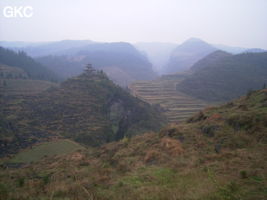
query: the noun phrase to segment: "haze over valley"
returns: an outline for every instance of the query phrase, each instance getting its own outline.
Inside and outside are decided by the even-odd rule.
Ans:
[[[0,23],[0,199],[7,200],[113,200],[139,199],[172,200],[262,200],[267,198],[267,63],[267,32],[266,15],[267,2],[262,0],[213,1],[209,0],[198,1],[190,0],[143,1],[101,0],[97,1],[73,0],[62,1],[4,0],[0,2],[2,13]]]

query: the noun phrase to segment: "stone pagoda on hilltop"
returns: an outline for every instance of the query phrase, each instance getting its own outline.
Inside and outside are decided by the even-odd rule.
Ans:
[[[84,73],[87,77],[99,77],[103,78],[108,79],[107,75],[102,71],[104,70],[97,70],[92,67],[92,64],[88,64],[85,66]]]
[[[97,70],[95,70],[92,66],[92,64],[87,64],[84,70],[84,72],[88,75],[90,75],[97,74]]]

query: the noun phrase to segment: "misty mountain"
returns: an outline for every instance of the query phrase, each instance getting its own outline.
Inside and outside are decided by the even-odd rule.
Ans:
[[[17,53],[11,50],[0,47],[0,64],[3,64],[12,67],[17,67],[21,69],[26,72],[29,78],[34,79],[41,80],[58,81],[59,77],[54,73],[41,64],[36,61],[32,58],[27,55],[26,53],[21,51]]]
[[[63,55],[58,56],[52,55],[48,55],[50,56],[46,56],[35,58],[35,60],[36,60],[42,64],[55,73],[63,79],[66,79],[75,76],[79,74],[84,70],[84,66],[77,58],[75,59],[74,57]]]
[[[153,64],[153,68],[156,72],[160,74],[162,72],[163,68],[167,63],[171,53],[175,48],[178,45],[173,43],[152,42],[140,42],[133,45],[137,48],[137,49],[146,55],[151,63]]]
[[[120,42],[118,43],[99,43],[90,45],[84,50],[80,51],[77,55],[83,57],[82,63],[91,63],[97,68],[106,71],[109,76],[114,80],[121,85],[127,85],[134,80],[149,80],[155,78],[155,73],[152,68],[152,66],[148,59],[137,50],[129,43]],[[110,72],[115,71],[121,71],[131,77],[130,81],[127,77],[123,77],[122,74],[116,74],[114,75]]]
[[[168,63],[164,70],[164,74],[173,73],[184,71],[190,69],[191,66],[204,57],[212,52],[216,50],[216,48],[209,44],[199,39],[195,38],[191,38],[175,48],[172,52],[169,59]]]
[[[191,67],[191,71],[196,72],[194,71],[205,69],[207,67],[215,67],[219,61],[228,57],[232,56],[233,55],[224,51],[218,50],[214,52],[205,57],[197,62]]]
[[[61,40],[63,41],[51,42],[44,43],[37,45],[39,44],[17,48],[18,50],[22,50],[26,52],[29,55],[33,57],[38,57],[52,55],[65,55],[69,52],[73,53],[80,50],[80,48],[81,48],[89,44],[93,43],[92,41],[88,40]]]
[[[0,46],[4,47],[5,48],[15,49],[28,47],[32,47],[41,45],[49,43],[50,42],[33,42],[17,41],[0,41]]]
[[[219,44],[214,44],[213,46],[216,48],[226,52],[234,54],[238,54],[247,52],[252,53],[257,53],[266,52],[266,50],[258,48],[249,48],[239,47],[235,47]]]
[[[62,56],[49,56],[37,58],[36,59],[43,64],[55,72],[59,75],[65,78],[81,73],[85,65],[89,63],[93,64],[94,68],[100,69],[106,72],[107,74],[113,81],[122,86],[126,86],[130,83],[137,80],[149,80],[155,78],[156,75],[152,68],[152,66],[148,59],[137,50],[129,43],[120,42],[118,43],[93,43],[80,48],[76,48],[69,50],[68,55]]]
[[[239,47],[235,47],[226,45],[218,44],[213,44],[214,47],[223,51],[233,54],[239,54],[247,50],[247,48]]]
[[[258,48],[252,48],[248,49],[241,53],[258,53],[267,52],[267,50]]]
[[[227,101],[245,94],[250,90],[262,89],[267,82],[267,53],[248,53],[233,55],[221,51],[217,51],[212,53],[195,64],[192,68],[192,74],[187,77],[176,86],[178,90],[183,92],[194,97],[209,101]]]

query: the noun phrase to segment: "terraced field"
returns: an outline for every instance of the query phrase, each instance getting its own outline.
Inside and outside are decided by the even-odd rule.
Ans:
[[[163,111],[167,117],[169,122],[173,123],[180,122],[186,119],[208,105],[207,103],[189,96],[183,93],[176,90],[176,84],[182,80],[182,77],[178,78],[176,77],[167,76],[151,81],[139,81],[134,83],[129,87],[133,95],[138,97],[151,104],[159,104],[163,109]]]
[[[16,96],[19,95],[34,95],[43,91],[53,86],[55,86],[58,84],[47,81],[40,80],[20,79],[0,79],[0,90],[5,96],[8,95]]]
[[[19,103],[25,100],[35,98],[36,95],[46,90],[51,87],[55,87],[58,85],[55,83],[40,80],[20,79],[0,79],[0,102],[2,106],[0,109],[2,115],[7,116],[11,115],[11,113],[16,113],[20,108]]]
[[[5,116],[7,116],[11,114],[12,113],[17,113],[15,112],[19,109],[17,104],[25,100],[35,98],[36,95],[46,90],[51,87],[55,87],[58,85],[55,83],[40,80],[20,79],[0,79],[0,102],[3,106],[0,109],[1,113]]]

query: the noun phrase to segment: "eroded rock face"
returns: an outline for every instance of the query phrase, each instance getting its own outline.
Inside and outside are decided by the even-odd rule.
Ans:
[[[114,102],[110,105],[109,118],[110,120],[115,122],[120,120],[125,112],[125,109],[121,100],[118,100]]]
[[[113,130],[115,135],[115,139],[118,140],[122,139],[123,137],[127,135],[127,131],[129,130],[131,125],[135,123],[138,120],[134,119],[136,118],[136,113],[134,113],[133,108],[127,106],[123,100],[119,99],[117,99],[113,101],[114,102],[110,105],[110,109],[109,116],[112,124],[112,128]]]
[[[118,100],[114,100],[114,102],[110,105],[109,118],[111,120],[112,126],[113,132],[114,130],[116,140],[118,140],[124,137],[124,135],[127,130],[129,125],[127,121],[128,117],[127,116],[128,113],[123,103],[120,99],[116,99]]]

